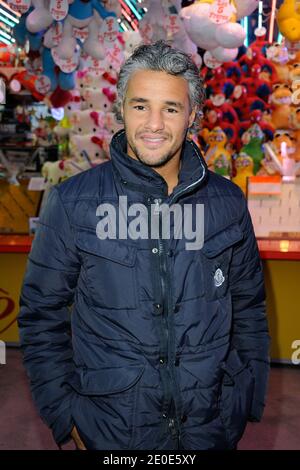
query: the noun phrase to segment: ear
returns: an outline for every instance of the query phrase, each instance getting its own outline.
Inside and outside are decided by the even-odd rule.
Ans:
[[[124,102],[122,102],[120,106],[120,112],[123,122],[124,120]]]
[[[196,108],[193,108],[189,116],[188,123],[188,127],[191,127],[193,124],[195,120],[197,111]]]

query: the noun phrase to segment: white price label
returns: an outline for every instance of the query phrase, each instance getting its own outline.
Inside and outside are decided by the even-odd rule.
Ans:
[[[221,24],[226,23],[229,21],[233,14],[236,10],[232,5],[230,0],[216,0],[210,5],[209,19],[213,22],[217,24]]]
[[[115,41],[119,30],[119,26],[116,17],[111,16],[104,19],[100,29],[100,35],[104,37],[104,41],[107,42],[111,42]]]
[[[80,55],[80,51],[78,48],[74,53],[74,54],[71,58],[65,59],[61,59],[58,54],[55,48],[54,47],[51,51],[52,56],[55,63],[60,69],[62,71],[65,73],[71,73],[75,71],[78,66],[79,62]]]
[[[178,15],[176,14],[170,14],[172,15],[167,15],[164,22],[167,32],[172,36],[176,34],[180,31],[181,27],[180,19]]]
[[[93,59],[90,55],[86,61],[86,66],[89,72],[91,72],[95,74],[95,75],[99,75],[104,73],[106,69],[103,60]]]
[[[53,25],[51,29],[52,34],[52,38],[53,46],[58,46],[58,45],[62,37],[63,29],[63,24],[58,22],[54,24]]]
[[[13,10],[18,12],[22,14],[26,13],[29,9],[31,4],[31,0],[8,0],[8,4],[11,8]]]
[[[60,21],[64,19],[67,15],[69,7],[69,5],[68,0],[50,0],[50,7],[49,5],[50,12],[55,21]]]
[[[115,70],[119,70],[120,67],[124,61],[125,55],[124,57],[124,53],[121,48],[117,45],[119,44],[114,44],[113,48],[106,48],[105,50],[108,63],[112,65],[112,66]]]
[[[35,82],[35,89],[36,89],[38,93],[40,93],[44,95],[48,93],[50,91],[51,87],[51,83],[50,78],[44,75],[42,75],[38,77]]]
[[[214,57],[212,55],[209,51],[206,51],[203,58],[204,62],[205,65],[209,68],[214,69],[219,67],[223,64],[221,62],[217,61],[218,60]]]
[[[143,19],[143,21],[142,19],[139,26],[140,28],[140,33],[145,43],[147,44],[151,42],[153,35],[153,29],[150,23],[147,21]]]
[[[87,38],[89,34],[88,27],[84,27],[86,28],[73,28],[73,33],[75,38],[78,39],[82,42],[84,42]]]
[[[30,191],[42,191],[46,189],[46,183],[44,178],[42,177],[31,177],[29,181],[28,188],[26,188]]]

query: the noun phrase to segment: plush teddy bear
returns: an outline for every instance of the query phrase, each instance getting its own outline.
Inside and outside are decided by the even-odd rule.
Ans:
[[[66,179],[66,175],[64,165],[62,160],[57,160],[59,161],[52,162],[48,161],[43,164],[41,171],[42,176],[43,176],[50,186],[56,185],[57,184],[65,179]]]
[[[125,42],[125,57],[126,59],[132,54],[134,50],[138,45],[142,43],[143,40],[141,35],[139,31],[126,31],[123,33],[123,37]]]
[[[218,0],[198,0],[193,4],[183,8],[180,13],[184,25],[187,33],[192,41],[200,48],[208,50],[219,62],[226,62],[234,60],[237,56],[239,47],[243,45],[245,38],[245,32],[243,28],[236,20],[241,18],[240,14],[247,10],[251,13],[251,9],[256,10],[257,2],[244,1],[244,11],[242,3],[232,0],[223,1],[221,5]]]
[[[80,135],[89,134],[97,134],[103,129],[104,125],[104,117],[105,113],[102,111],[95,111],[89,109],[85,110],[81,110],[73,113],[70,117],[70,123],[72,127],[72,133]]]
[[[113,104],[116,98],[115,90],[109,87],[106,87],[101,89],[97,90],[90,88],[83,91],[83,97],[85,101],[85,107],[90,110],[100,110],[106,112],[111,112]]]
[[[104,142],[103,138],[99,135],[85,134],[87,135],[71,135],[70,140],[70,144],[71,154],[74,156],[80,157],[84,159],[88,162],[90,167],[103,162],[108,159],[103,147],[104,146]]]

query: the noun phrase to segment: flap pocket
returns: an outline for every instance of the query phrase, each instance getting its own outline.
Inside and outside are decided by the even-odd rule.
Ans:
[[[109,395],[126,391],[132,387],[138,382],[142,375],[145,367],[144,365],[135,365],[137,366],[109,367],[95,370],[91,369],[85,369],[80,371],[80,373],[75,373],[74,376],[67,380],[67,383],[81,395],[96,396]]]
[[[121,242],[118,240],[112,239],[108,239],[102,240],[98,238],[96,232],[80,230],[76,235],[76,245],[79,249],[83,251],[118,263],[130,267],[134,266],[136,258],[137,250],[135,247],[127,245],[126,242]]]
[[[230,247],[234,245],[243,239],[243,233],[239,225],[236,223],[231,225],[223,230],[211,236],[206,240],[202,249],[202,253],[208,258],[212,258],[217,256]]]
[[[100,307],[110,311],[114,309],[135,309],[137,305],[136,268],[137,248],[126,243],[111,239],[101,240],[97,237],[96,232],[85,230],[79,230],[76,235],[76,246],[81,251],[83,268],[81,271],[81,280],[90,294],[90,302],[93,307]]]

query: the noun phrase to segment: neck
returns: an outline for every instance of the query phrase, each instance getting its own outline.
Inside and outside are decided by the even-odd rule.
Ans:
[[[168,188],[168,195],[170,195],[173,191],[176,186],[177,186],[179,178],[179,174],[181,163],[181,155],[179,152],[179,155],[172,158],[167,164],[162,167],[158,168],[152,167],[159,175],[163,177],[167,184]]]

